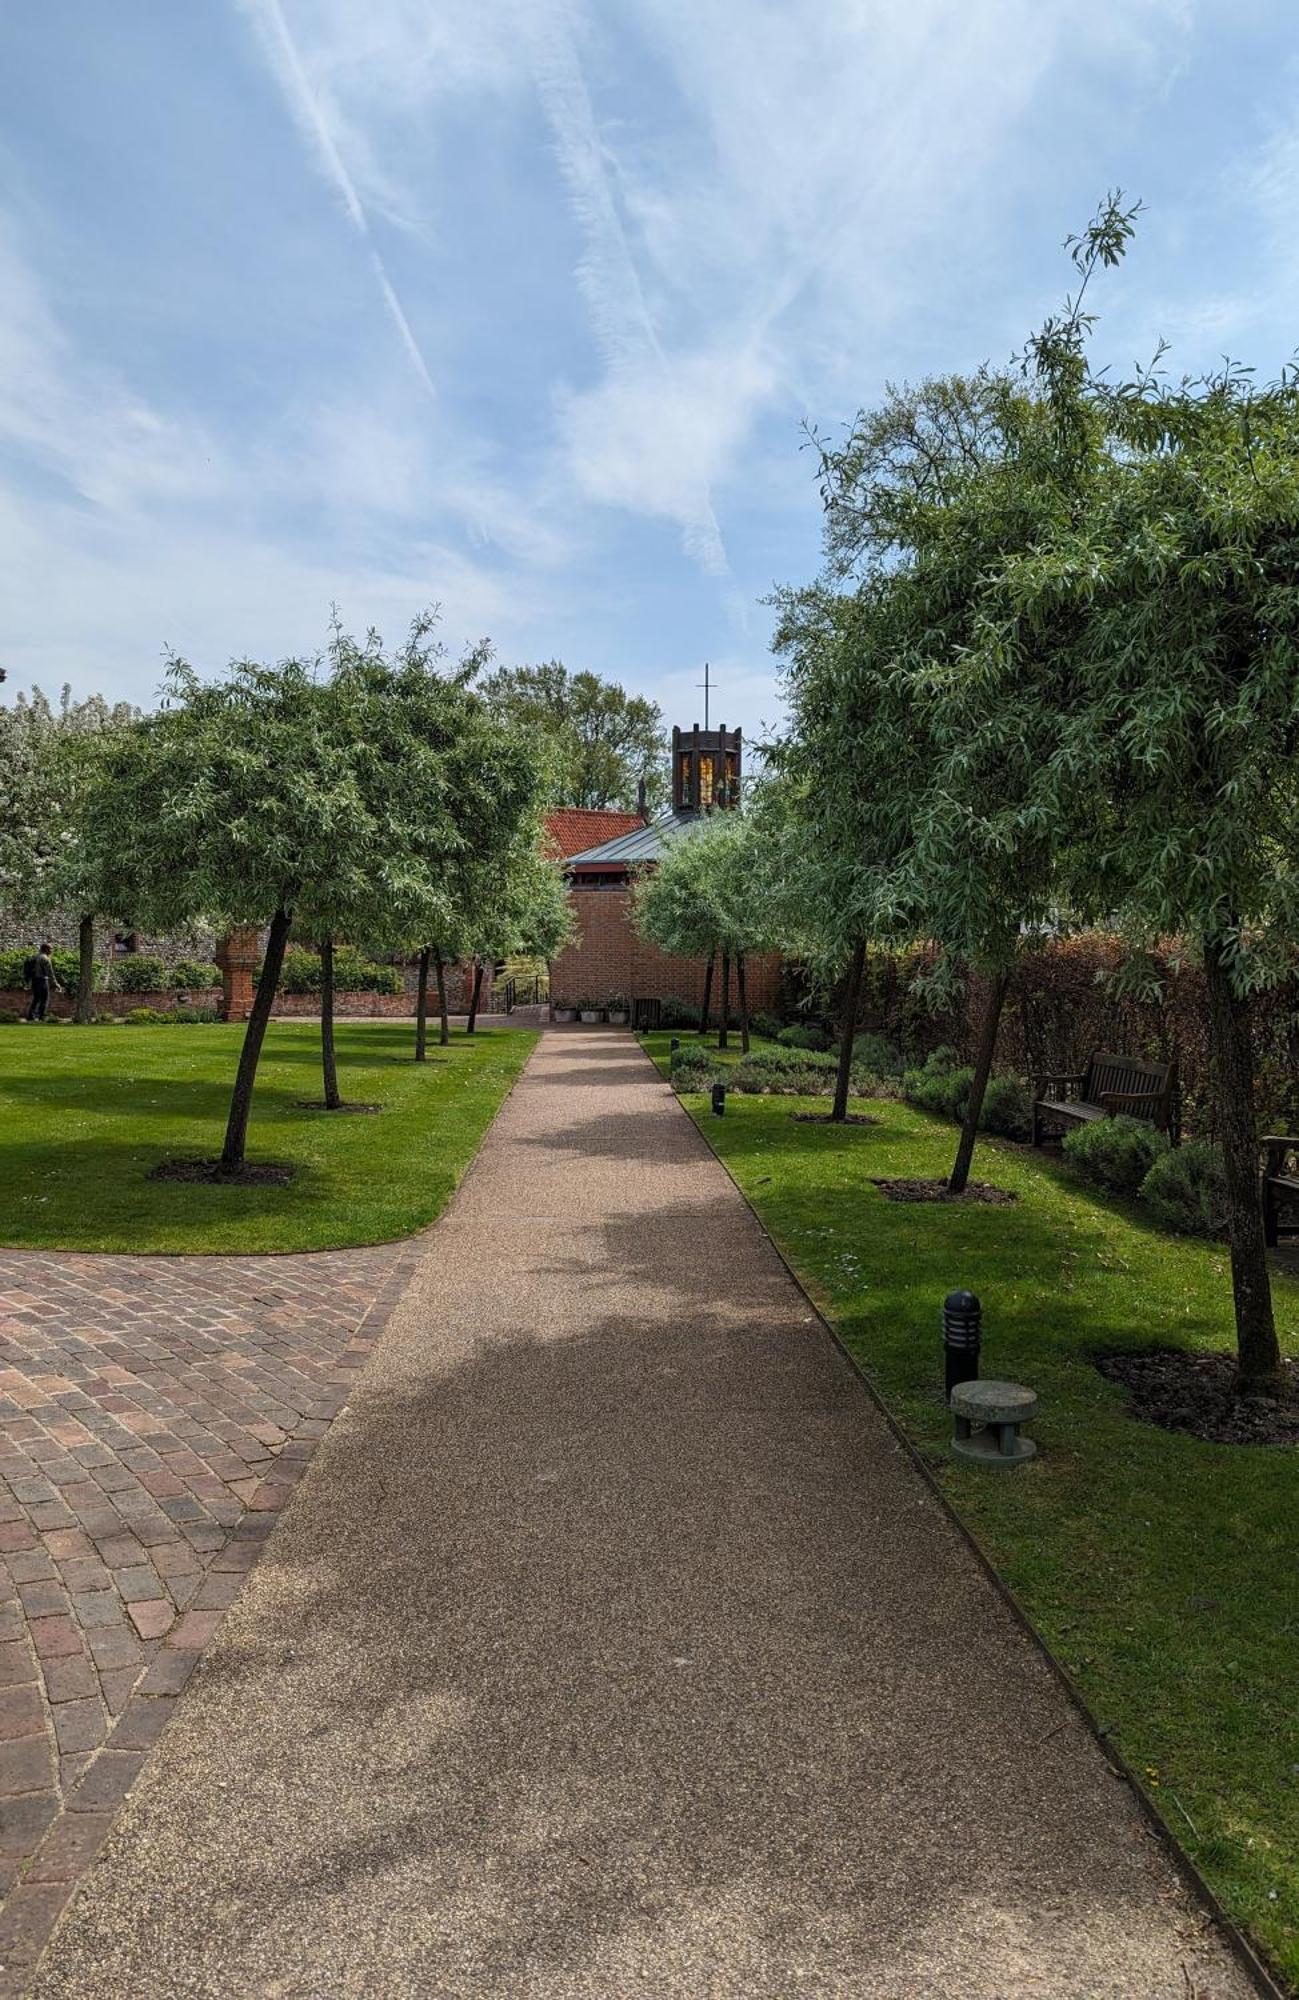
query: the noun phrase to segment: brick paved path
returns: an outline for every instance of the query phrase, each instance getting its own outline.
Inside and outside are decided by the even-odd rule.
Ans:
[[[345,1398],[415,1259],[409,1247],[385,1246],[348,1252],[285,1256],[141,1258],[0,1251],[0,1897],[0,1964],[10,1976],[35,1953],[77,1874],[85,1867],[280,1508]]]

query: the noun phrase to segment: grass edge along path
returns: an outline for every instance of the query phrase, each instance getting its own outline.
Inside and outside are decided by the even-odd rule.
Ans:
[[[1100,1346],[1230,1348],[1232,1319],[1226,1248],[1159,1232],[1134,1207],[1097,1195],[1055,1158],[981,1138],[978,1175],[1020,1195],[1014,1208],[889,1203],[867,1176],[945,1174],[957,1143],[955,1126],[895,1101],[871,1103],[880,1125],[845,1129],[798,1122],[790,1115],[815,1101],[730,1095],[721,1119],[695,1094],[684,1105],[1088,1708],[1231,1917],[1290,1981],[1299,1982],[1299,1643],[1294,1525],[1299,1453],[1284,1448],[1212,1445],[1135,1421],[1122,1391],[1093,1368],[1089,1351]],[[954,1463],[947,1448],[951,1424],[943,1402],[939,1311],[946,1291],[968,1284],[984,1301],[984,1374],[1028,1381],[1043,1399],[1033,1430],[1043,1449],[1032,1465],[1004,1475]],[[1299,1352],[1299,1283],[1278,1274],[1275,1304],[1285,1352]],[[646,1050],[665,1073],[667,1037],[651,1035]]]
[[[254,1094],[247,1160],[292,1163],[295,1177],[285,1185],[229,1185],[151,1180],[149,1171],[166,1157],[216,1158],[243,1030],[240,1025],[0,1029],[0,1244],[5,1248],[146,1254],[303,1252],[399,1240],[432,1223],[454,1191],[537,1040],[535,1030],[486,1028],[430,1050],[426,1064],[413,1062],[414,1026],[409,1020],[340,1023],[336,1030],[343,1097],[382,1106],[378,1115],[352,1115],[302,1108],[320,1093],[319,1023],[306,1020],[271,1022]]]

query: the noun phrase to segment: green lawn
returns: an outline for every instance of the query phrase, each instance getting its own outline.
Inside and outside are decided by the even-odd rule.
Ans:
[[[890,1204],[866,1177],[945,1174],[955,1152],[956,1127],[894,1102],[871,1104],[878,1128],[831,1128],[793,1122],[794,1099],[731,1096],[720,1120],[700,1095],[685,1102],[778,1243],[935,1472],[947,1494],[1227,1907],[1295,1981],[1299,1974],[1299,1453],[1281,1448],[1214,1446],[1133,1421],[1121,1391],[1089,1366],[1088,1349],[1102,1345],[1231,1346],[1229,1267],[1223,1248],[1159,1233],[1133,1210],[1092,1194],[1059,1162],[1001,1142],[980,1142],[975,1173],[1021,1195],[1016,1208]],[[956,1465],[947,1454],[939,1312],[947,1290],[970,1286],[984,1302],[983,1373],[1026,1381],[1040,1392],[1039,1460],[1005,1475]],[[1299,1353],[1299,1285],[1280,1275],[1274,1293],[1285,1347]],[[667,1036],[650,1036],[649,1051],[666,1068]]]
[[[270,1024],[254,1096],[247,1159],[293,1163],[296,1173],[287,1186],[226,1186],[150,1180],[148,1171],[164,1157],[218,1155],[243,1029],[237,1026],[3,1028],[0,1032],[0,1245],[139,1252],[307,1250],[395,1239],[428,1224],[444,1206],[537,1038],[526,1030],[481,1029],[471,1038],[456,1032],[448,1050],[431,1045],[427,1065],[414,1064],[412,1022],[341,1023],[336,1032],[343,1097],[382,1105],[379,1115],[323,1114],[297,1105],[321,1094],[318,1023],[304,1020]]]

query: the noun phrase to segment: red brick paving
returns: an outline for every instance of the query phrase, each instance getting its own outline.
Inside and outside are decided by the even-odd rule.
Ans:
[[[89,1865],[192,1670],[363,1364],[415,1261],[410,1245],[286,1256],[142,1258],[0,1251],[0,1899],[0,1994],[18,1993],[79,1874]]]

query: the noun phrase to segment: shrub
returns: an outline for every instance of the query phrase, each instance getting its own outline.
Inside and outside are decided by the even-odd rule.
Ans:
[[[1135,1197],[1154,1163],[1170,1148],[1167,1136],[1149,1125],[1127,1116],[1096,1119],[1067,1133],[1063,1143],[1064,1154],[1090,1180],[1107,1191]]]
[[[980,1120],[981,1129],[996,1135],[1021,1140],[1031,1137],[1033,1094],[1022,1080],[1008,1076],[989,1078]]]
[[[144,1006],[128,1010],[123,1018],[126,1023],[132,1025],[168,1025],[210,1023],[218,1021],[220,1017],[215,1008],[178,1005],[171,1008],[160,1009]]]
[[[160,957],[138,954],[134,954],[113,962],[111,973],[111,988],[118,993],[153,993],[168,990],[172,984],[171,976],[165,963]]]
[[[339,944],[334,950],[334,979],[336,992],[370,992],[395,993],[401,990],[401,977],[397,967],[372,961],[354,947]],[[319,953],[301,945],[292,945],[285,952],[279,990],[287,994],[313,994],[321,992],[322,977]],[[256,976],[260,982],[261,969],[259,965]]]
[[[696,1047],[673,1052],[670,1058],[669,1072],[672,1085],[678,1092],[704,1091],[710,1087],[714,1077],[714,1065],[706,1049]]]
[[[824,1029],[814,1026],[794,1025],[779,1030],[777,1041],[784,1047],[808,1051],[825,1052],[831,1048],[831,1039]]]
[[[22,987],[22,968],[27,959],[33,955],[34,946],[28,946],[0,952],[0,989],[13,990]],[[50,954],[56,975],[62,984],[75,993],[79,978],[79,954],[75,951],[56,949]],[[95,960],[93,964],[92,986],[101,989],[105,981],[105,969],[101,961]]]
[[[662,1027],[671,1029],[686,1028],[699,1028],[702,1016],[700,1007],[674,996],[662,999],[660,1011],[660,1022]]]
[[[969,1068],[951,1069],[944,1067],[932,1070],[927,1063],[924,1069],[906,1071],[903,1080],[903,1094],[907,1101],[924,1110],[956,1120],[963,1120],[973,1080],[973,1070]]]
[[[896,1045],[878,1033],[866,1032],[853,1037],[852,1060],[854,1065],[881,1077],[900,1076],[904,1068],[903,1058]]]
[[[783,1024],[778,1016],[765,1010],[760,1010],[750,1016],[750,1026],[753,1033],[772,1040],[778,1039]]]
[[[1182,1234],[1214,1237],[1225,1231],[1227,1214],[1227,1193],[1221,1149],[1208,1141],[1194,1141],[1167,1151],[1155,1160],[1139,1186],[1140,1197],[1160,1225]]]
[[[213,963],[194,960],[180,959],[173,965],[171,974],[173,985],[177,991],[201,990],[221,986],[220,969]]]
[[[781,1045],[776,1047],[753,1050],[743,1060],[745,1065],[755,1071],[773,1076],[784,1076],[796,1073],[822,1072],[832,1076],[837,1069],[837,1056],[833,1053]]]

